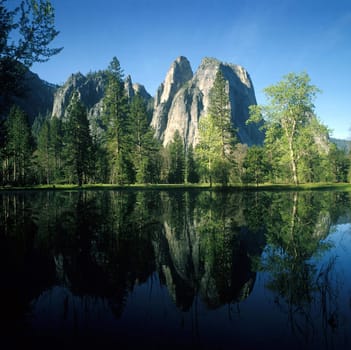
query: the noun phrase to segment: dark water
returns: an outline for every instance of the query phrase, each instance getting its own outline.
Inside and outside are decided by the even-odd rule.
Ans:
[[[23,341],[29,345],[64,348],[72,347],[117,348],[280,349],[351,349],[351,194],[338,192],[268,192],[213,193],[205,191],[124,191],[44,192],[4,192],[0,194],[0,265],[1,293],[0,297],[1,343]]]

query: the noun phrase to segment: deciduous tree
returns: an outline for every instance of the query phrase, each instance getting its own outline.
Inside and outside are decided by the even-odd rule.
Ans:
[[[310,79],[307,73],[296,74],[290,73],[284,77],[281,81],[274,85],[267,87],[264,91],[268,101],[268,105],[250,106],[250,118],[248,122],[261,122],[263,117],[268,136],[265,143],[274,142],[276,147],[279,147],[281,152],[287,155],[289,160],[292,180],[295,184],[299,183],[298,161],[300,156],[298,150],[301,139],[302,132],[315,116],[314,113],[314,100],[319,89],[310,83]]]

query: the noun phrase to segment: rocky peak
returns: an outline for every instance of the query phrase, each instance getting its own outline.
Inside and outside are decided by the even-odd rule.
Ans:
[[[165,78],[164,82],[160,86],[157,91],[154,104],[154,111],[152,120],[151,124],[155,130],[155,136],[158,138],[162,138],[167,121],[168,113],[173,99],[181,87],[187,82],[192,79],[193,73],[189,62],[186,57],[180,56],[173,62],[168,71]]]
[[[247,71],[242,67],[237,65],[224,63],[214,58],[204,58],[193,77],[188,82],[179,89],[170,102],[170,106],[167,110],[163,110],[164,114],[161,119],[155,108],[153,121],[157,137],[162,140],[164,145],[172,141],[175,133],[178,130],[186,145],[195,145],[199,142],[198,129],[198,120],[207,113],[209,102],[209,96],[218,70],[221,70],[228,84],[228,91],[231,108],[231,117],[233,126],[238,130],[237,135],[241,143],[245,143],[249,145],[262,143],[263,139],[263,135],[256,125],[246,125],[245,123],[249,116],[249,106],[256,104],[256,100],[253,85]]]
[[[124,85],[125,90],[128,98],[131,99],[134,97],[134,91],[131,77],[132,76],[128,75],[125,80]]]
[[[80,73],[72,74],[64,85],[58,89],[55,95],[53,104],[52,115],[64,119],[66,110],[71,98],[73,91],[78,91],[82,102],[88,110],[88,114],[91,119],[99,119],[102,112],[102,103],[108,81],[108,77],[105,71],[101,71],[90,73],[86,76]],[[131,98],[139,91],[148,104],[152,98],[142,85],[132,83],[132,78],[128,75],[125,80],[124,85],[128,97]]]
[[[192,78],[193,74],[189,61],[184,57],[180,56],[173,62],[170,68],[162,85],[161,86],[163,87],[162,92],[160,95],[160,100],[155,102],[160,104],[165,103],[176,94],[176,93],[183,85],[186,82]]]
[[[105,72],[97,72],[95,73],[91,73],[86,76],[80,73],[72,74],[67,81],[62,87],[58,89],[54,97],[54,103],[53,108],[52,115],[62,119],[65,115],[66,110],[71,98],[73,91],[78,91],[82,102],[89,109],[93,108],[103,97],[106,85],[107,79]]]

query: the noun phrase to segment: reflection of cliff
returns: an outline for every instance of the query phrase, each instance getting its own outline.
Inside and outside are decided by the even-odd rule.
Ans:
[[[209,308],[215,308],[226,303],[239,302],[246,298],[253,288],[255,277],[252,267],[252,257],[259,255],[262,248],[262,240],[251,240],[250,233],[246,229],[240,206],[240,194],[231,195],[215,194],[205,199],[203,194],[190,193],[176,194],[170,193],[163,198],[164,217],[162,230],[160,236],[153,242],[156,252],[157,264],[159,271],[162,275],[171,295],[180,308],[187,310],[192,304],[194,298],[197,294]]]
[[[208,308],[215,308],[228,303],[239,302],[248,297],[255,283],[256,260],[264,263],[261,268],[268,270],[273,278],[270,287],[279,293],[279,297],[298,302],[307,288],[306,275],[311,265],[305,262],[317,252],[332,223],[337,222],[339,215],[349,212],[350,195],[334,196],[329,193],[266,193],[262,192],[236,193],[198,191],[175,191],[163,192],[141,191],[119,191],[45,192],[0,193],[0,277],[3,282],[2,317],[17,321],[29,312],[30,308],[45,290],[55,290],[56,286],[69,290],[69,300],[59,306],[72,311],[70,301],[80,299],[90,302],[96,298],[109,308],[117,319],[123,313],[127,299],[137,285],[150,280],[154,272],[158,272],[161,282],[167,285],[169,293],[180,309],[187,310],[193,305],[195,297],[199,297]],[[268,245],[261,259],[261,254],[267,240]]]

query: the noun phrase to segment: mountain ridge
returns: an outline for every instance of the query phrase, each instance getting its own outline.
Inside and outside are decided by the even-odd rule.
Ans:
[[[206,114],[209,102],[209,94],[215,78],[216,72],[220,69],[228,84],[232,124],[237,131],[238,141],[250,145],[263,143],[263,134],[257,125],[245,125],[249,116],[248,111],[249,106],[257,103],[253,83],[249,74],[245,68],[236,64],[223,62],[215,58],[205,56],[194,73],[187,57],[179,56],[171,63],[164,80],[159,86],[153,98],[142,84],[133,83],[130,74],[125,78],[125,90],[130,99],[138,92],[148,104],[149,118],[150,125],[154,128],[156,138],[166,145],[173,140],[174,134],[178,130],[184,141],[185,145],[196,145],[199,139],[198,130],[198,123],[201,117]],[[91,123],[98,126],[103,110],[103,98],[107,83],[107,75],[105,71],[92,72],[85,75],[79,72],[69,76],[64,84],[59,86],[43,81],[37,74],[27,71],[25,83],[27,93],[25,97],[15,98],[14,101],[28,114],[31,125],[39,114],[64,118],[73,90],[78,90],[82,101],[88,111],[88,117]],[[351,149],[350,144],[347,140],[330,138],[340,148]]]

